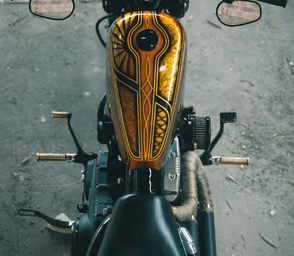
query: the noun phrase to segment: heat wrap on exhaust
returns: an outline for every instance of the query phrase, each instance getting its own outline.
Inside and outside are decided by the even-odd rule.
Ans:
[[[198,201],[201,211],[212,212],[213,210],[213,205],[210,192],[208,180],[203,167],[202,163],[200,159],[195,152],[189,151],[184,153],[182,157],[181,175],[182,183],[182,191],[181,202],[179,206],[173,207],[173,211],[177,219],[181,221],[189,221],[197,219],[197,213]]]

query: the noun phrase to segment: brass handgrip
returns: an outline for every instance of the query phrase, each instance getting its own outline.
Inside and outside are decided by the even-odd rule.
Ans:
[[[66,118],[71,117],[71,113],[67,112],[62,112],[52,111],[52,118]]]
[[[228,164],[245,165],[249,165],[250,163],[250,158],[234,157],[223,157],[215,156],[213,157],[212,158],[212,162],[215,164]]]
[[[48,153],[37,153],[36,156],[36,160],[39,161],[73,161],[76,154],[66,154]]]

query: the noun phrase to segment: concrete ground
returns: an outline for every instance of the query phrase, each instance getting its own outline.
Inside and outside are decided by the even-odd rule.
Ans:
[[[182,22],[188,35],[188,59],[186,73],[185,104],[196,106],[198,116],[208,116],[212,118],[213,136],[218,132],[219,112],[233,110],[238,113],[238,124],[226,124],[224,136],[214,152],[215,155],[230,156],[250,156],[252,165],[248,167],[232,166],[213,166],[206,168],[215,204],[215,217],[218,255],[244,255],[259,256],[294,255],[293,241],[294,233],[294,186],[293,151],[294,69],[288,64],[294,61],[294,2],[290,0],[287,9],[263,4],[263,16],[261,20],[248,26],[232,28],[225,27],[218,22],[214,12],[219,0],[191,1],[191,7]],[[79,1],[73,16],[64,21],[43,20],[29,13],[27,4],[0,4],[0,164],[1,168],[0,191],[0,256],[43,256],[70,255],[70,238],[48,231],[45,222],[39,219],[22,218],[17,215],[17,209],[25,207],[37,209],[53,217],[62,212],[74,220],[78,215],[75,205],[81,201],[80,171],[82,166],[66,163],[36,162],[34,154],[38,152],[60,152],[75,153],[75,148],[64,120],[50,118],[52,110],[73,112],[72,124],[83,147],[88,152],[101,152],[106,149],[96,142],[96,114],[98,101],[105,91],[105,52],[95,33],[95,22],[103,13],[100,1]]]

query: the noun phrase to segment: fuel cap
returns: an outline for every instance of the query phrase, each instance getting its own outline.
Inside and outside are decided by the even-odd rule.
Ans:
[[[156,48],[159,42],[159,37],[157,33],[153,30],[149,29],[145,29],[140,32],[139,33],[136,38],[136,41],[139,48],[144,51],[150,51]]]

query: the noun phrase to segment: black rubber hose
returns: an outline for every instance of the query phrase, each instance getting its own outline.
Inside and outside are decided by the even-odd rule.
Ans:
[[[110,221],[110,215],[108,215],[99,226],[96,230],[94,234],[88,247],[86,256],[96,256],[98,252],[102,242],[104,235],[106,229],[109,221]]]
[[[107,15],[103,17],[98,20],[95,27],[96,29],[96,33],[101,43],[104,47],[105,48],[106,48],[106,44],[103,38],[102,37],[102,36],[99,29],[100,23],[104,20],[108,18],[110,18],[114,16],[114,14],[111,14]]]

